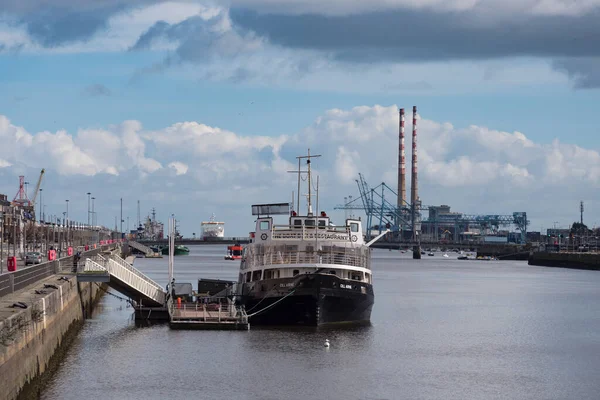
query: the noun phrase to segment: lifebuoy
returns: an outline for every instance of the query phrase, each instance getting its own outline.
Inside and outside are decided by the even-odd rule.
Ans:
[[[266,240],[268,236],[266,235],[268,234],[265,233],[261,234],[261,238],[262,240]]]
[[[357,237],[356,235],[352,235],[351,240],[353,241],[351,242],[356,242],[358,238]]]

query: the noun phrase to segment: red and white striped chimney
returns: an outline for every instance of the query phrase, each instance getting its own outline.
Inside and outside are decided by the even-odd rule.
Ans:
[[[411,205],[415,206],[418,198],[418,185],[417,162],[417,107],[413,105],[413,118],[412,122],[413,126],[412,131],[412,163],[411,186]]]
[[[405,159],[405,111],[403,107],[399,111],[399,149],[398,172],[398,196],[397,205],[399,210],[406,202],[406,182]]]

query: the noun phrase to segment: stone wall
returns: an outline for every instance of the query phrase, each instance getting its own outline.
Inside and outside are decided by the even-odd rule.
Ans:
[[[58,274],[41,281],[33,287],[0,299],[0,306],[3,312],[0,325],[0,400],[11,400],[28,393],[26,397],[32,397],[51,364],[57,362],[57,350],[63,348],[77,334],[85,317],[89,315],[96,300],[104,293],[96,283],[78,283],[75,276],[67,276],[68,280],[60,280]],[[10,308],[11,303],[22,302],[28,305],[27,309],[19,308]],[[44,287],[44,284],[53,284],[56,288]],[[47,293],[35,293],[36,289]]]
[[[593,270],[600,270],[600,254],[592,253],[574,253],[542,252],[536,252],[531,254],[528,261],[529,265],[567,268]]]

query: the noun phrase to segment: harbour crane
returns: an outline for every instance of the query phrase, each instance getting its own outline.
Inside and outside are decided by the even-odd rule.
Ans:
[[[37,197],[39,193],[39,191],[42,181],[43,177],[45,173],[45,169],[42,169],[36,185],[35,190],[33,194],[33,196],[30,202],[31,207],[35,210],[35,206]]]

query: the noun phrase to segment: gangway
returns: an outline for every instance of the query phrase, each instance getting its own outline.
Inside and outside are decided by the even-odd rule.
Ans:
[[[117,255],[104,256],[98,255],[91,258],[86,259],[85,265],[78,271],[77,276],[79,282],[104,282],[114,289],[133,300],[139,305],[158,307],[164,307],[166,303],[166,293],[159,284],[155,282]]]
[[[142,252],[147,256],[154,256],[155,252],[149,247],[145,245],[135,241],[128,241],[129,246],[136,249],[137,250]]]

